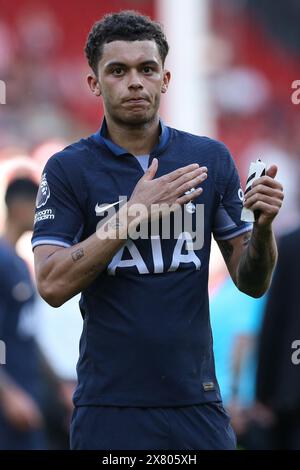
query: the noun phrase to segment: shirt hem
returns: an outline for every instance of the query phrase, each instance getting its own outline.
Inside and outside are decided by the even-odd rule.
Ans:
[[[116,401],[106,400],[78,400],[74,399],[74,406],[77,407],[94,407],[119,407],[142,408],[166,408],[181,407],[197,405],[214,402],[222,402],[221,395],[217,393],[212,393],[206,397],[194,399],[186,400],[182,400],[174,402],[160,402],[156,403],[150,402],[138,403],[137,401],[133,402]]]

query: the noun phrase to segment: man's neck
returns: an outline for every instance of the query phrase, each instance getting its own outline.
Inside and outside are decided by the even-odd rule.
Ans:
[[[149,123],[142,125],[139,127],[127,126],[127,127],[118,125],[108,117],[106,117],[108,136],[114,143],[125,149],[130,153],[134,155],[142,155],[149,154],[156,144],[158,143],[160,130],[159,125],[159,119],[158,117]]]

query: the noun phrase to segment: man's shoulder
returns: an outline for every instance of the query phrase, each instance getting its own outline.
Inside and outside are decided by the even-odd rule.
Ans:
[[[173,139],[176,144],[181,143],[188,145],[196,146],[200,148],[205,148],[218,154],[220,153],[222,154],[226,153],[227,155],[229,152],[227,146],[222,142],[216,139],[207,136],[190,133],[186,131],[180,130],[173,128],[169,128],[172,132]]]
[[[90,136],[86,138],[82,138],[75,142],[70,144],[50,157],[48,161],[48,164],[53,162],[53,164],[57,163],[59,165],[66,166],[70,165],[71,166],[75,165],[77,166],[85,162],[87,158],[93,151],[95,145],[93,141]]]
[[[26,265],[25,261],[17,254],[13,246],[10,245],[5,239],[1,238],[0,239],[0,272],[5,273],[5,277],[6,276],[13,271],[15,266],[18,265]],[[9,270],[7,273],[7,269]]]
[[[13,248],[6,240],[1,237],[0,240],[0,252],[1,264],[12,259],[13,258],[17,257],[16,256],[15,250]]]
[[[286,249],[292,252],[296,247],[297,249],[297,254],[300,253],[300,250],[298,249],[300,245],[300,227],[293,228],[287,232],[281,235],[279,239],[279,245],[281,249]]]

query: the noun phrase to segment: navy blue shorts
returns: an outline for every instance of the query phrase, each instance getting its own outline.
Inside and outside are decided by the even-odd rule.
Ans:
[[[72,450],[203,450],[234,450],[236,446],[236,438],[230,423],[230,419],[221,402],[213,402],[193,406],[154,408],[97,406],[85,406],[75,408],[71,422],[70,441]]]

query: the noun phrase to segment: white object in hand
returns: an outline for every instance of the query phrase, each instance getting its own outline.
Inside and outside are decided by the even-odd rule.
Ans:
[[[266,169],[266,165],[259,159],[257,159],[256,162],[251,162],[247,179],[245,191],[245,195],[251,190],[253,182],[260,177],[265,175]],[[243,207],[241,214],[241,220],[245,222],[255,222],[255,217],[253,211],[245,207]]]

